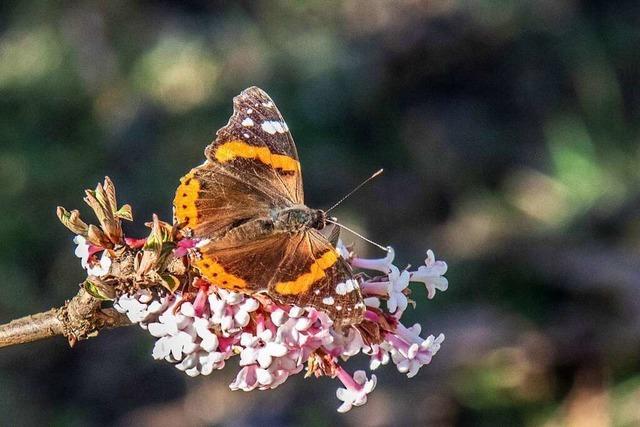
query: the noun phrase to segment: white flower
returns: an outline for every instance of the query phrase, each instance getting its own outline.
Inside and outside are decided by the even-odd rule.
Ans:
[[[255,335],[248,333],[242,333],[240,341],[240,345],[244,347],[240,354],[240,365],[245,366],[257,363],[262,369],[266,369],[271,365],[273,358],[282,357],[286,355],[288,351],[287,347],[280,343],[275,341],[273,331],[266,329]]]
[[[90,251],[90,246],[85,237],[78,235],[74,237],[74,242],[77,246],[75,250],[75,255],[81,259],[81,264],[84,269],[87,269],[88,265],[88,262],[90,254],[89,249]]]
[[[400,271],[396,266],[392,265],[389,275],[389,283],[387,289],[388,294],[387,307],[390,313],[395,313],[398,309],[402,312],[407,308],[408,300],[403,291],[409,286],[410,274],[407,270]]]
[[[336,393],[337,398],[343,402],[341,406],[338,408],[338,412],[344,413],[348,411],[354,406],[359,406],[364,405],[367,401],[367,395],[375,388],[377,380],[375,375],[371,375],[371,380],[367,380],[365,372],[361,370],[355,372],[353,378],[340,368],[340,373],[337,375],[346,387],[347,388],[339,388]]]
[[[393,265],[394,253],[391,248],[385,258],[371,260],[354,257],[350,260],[354,267],[380,271],[386,274],[359,283],[346,281],[335,286],[339,295],[350,291],[352,286],[359,285],[368,309],[364,317],[369,324],[336,330],[329,315],[312,307],[282,306],[273,301],[252,298],[242,293],[205,286],[200,287],[196,298],[178,293],[170,295],[150,289],[139,290],[132,295],[122,295],[114,303],[114,307],[157,338],[153,351],[153,358],[167,361],[189,376],[207,375],[224,367],[229,358],[238,354],[241,369],[229,388],[243,391],[274,389],[289,377],[302,371],[309,360],[310,374],[322,375],[327,372],[335,372],[344,386],[335,393],[341,402],[338,412],[347,412],[353,407],[365,404],[369,393],[376,387],[376,375],[368,379],[364,371],[356,371],[351,377],[340,365],[340,360],[346,360],[362,352],[370,357],[369,366],[372,371],[393,361],[399,371],[410,377],[416,375],[422,365],[428,364],[439,349],[444,336],[420,338],[421,328],[419,323],[407,329],[399,321],[409,302],[404,292],[411,281],[424,282],[431,298],[436,290],[446,290],[447,282],[443,275],[448,268],[444,262],[436,261],[432,251],[428,251],[425,264],[416,271],[401,270]],[[93,254],[104,249],[89,245],[81,236],[76,239],[76,252],[88,270],[97,275],[108,274],[111,260],[105,251],[99,264]],[[368,332],[377,330],[383,335],[381,344]],[[338,250],[348,257],[347,249],[339,241]],[[386,309],[380,308],[382,300],[386,300]]]
[[[138,323],[143,329],[147,329],[148,323],[156,321],[158,315],[162,313],[173,301],[173,296],[164,297],[160,298],[151,291],[147,289],[143,289],[132,295],[123,295],[114,301],[114,308],[121,313],[125,313],[132,323]]]
[[[211,312],[211,318],[214,323],[218,324],[226,336],[232,335],[247,325],[250,320],[250,313],[258,309],[259,305],[258,301],[252,298],[246,297],[242,294],[219,289],[218,291],[210,294],[208,299]]]
[[[229,386],[233,390],[251,391],[257,388],[262,390],[275,388],[280,385],[291,375],[297,374],[303,369],[303,365],[288,357],[288,356],[275,358],[270,366],[265,369],[256,364],[245,366],[241,369],[236,378]]]
[[[389,352],[380,345],[373,345],[371,349],[365,353],[372,355],[371,356],[370,365],[370,369],[374,370],[378,369],[381,365],[387,365],[390,359]]]
[[[271,377],[266,370],[260,368],[256,365],[244,366],[237,375],[235,379],[228,387],[232,390],[238,390],[249,391],[253,390],[261,384],[259,383],[268,384],[271,379]]]
[[[103,251],[102,255],[99,261],[96,263],[94,258],[92,258],[95,253],[103,248],[98,248],[89,244],[85,237],[78,235],[74,238],[74,242],[77,246],[75,250],[75,255],[81,259],[81,264],[84,269],[87,270],[88,274],[93,276],[100,277],[108,274],[112,264],[112,261],[107,252],[108,251]]]
[[[412,272],[410,281],[414,281],[423,282],[426,286],[428,293],[428,298],[431,299],[435,296],[436,290],[446,291],[448,287],[448,280],[443,276],[447,270],[447,264],[443,261],[436,261],[432,250],[428,250],[424,266],[420,266],[417,272]]]
[[[351,264],[353,267],[370,270],[375,270],[387,274],[389,273],[395,256],[394,250],[390,246],[386,249],[388,250],[387,254],[384,258],[376,259],[367,259],[355,257],[351,260]]]
[[[101,257],[99,262],[93,266],[87,268],[87,273],[92,276],[101,277],[106,275],[109,273],[112,263],[112,261],[107,252],[108,251],[104,251]]]
[[[329,350],[331,355],[346,358],[351,357],[359,353],[363,349],[364,345],[360,332],[355,328],[349,328],[347,332],[331,330],[332,341],[323,347]]]
[[[277,320],[273,323],[278,327],[276,333],[277,341],[282,343],[291,349],[294,349],[301,363],[308,358],[310,354],[317,350],[319,346],[327,345],[332,342],[331,330],[332,322],[326,313],[310,308],[305,310],[294,306],[289,310],[289,314],[285,314],[279,313],[279,309],[272,313],[271,318]]]
[[[167,335],[160,338],[156,343],[154,347],[153,354],[154,358],[159,359],[164,359],[168,361],[181,361],[185,355],[189,355],[198,349],[198,345],[196,343],[193,335],[185,331],[180,331],[173,335]]]
[[[422,339],[419,335],[421,331],[421,326],[417,324],[410,328],[406,328],[400,324],[398,324],[395,334],[387,334],[385,341],[380,346],[391,353],[391,358],[396,365],[399,372],[406,373],[409,378],[415,376],[421,367],[431,362],[432,357],[436,354],[444,340],[444,335],[440,334],[437,338],[431,335],[426,339]]]

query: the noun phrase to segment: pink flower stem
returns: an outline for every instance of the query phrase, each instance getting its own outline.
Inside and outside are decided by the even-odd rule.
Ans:
[[[396,326],[396,330],[395,331],[398,337],[402,338],[402,339],[408,343],[412,343],[416,342],[415,335],[408,329],[402,324],[399,321]]]
[[[385,259],[372,259],[356,258],[358,257],[351,259],[351,265],[357,268],[372,270],[376,270],[380,271],[382,266],[387,263]]]
[[[365,296],[388,296],[388,286],[389,282],[365,282],[361,284],[361,290]]]
[[[207,307],[208,295],[208,286],[201,286],[199,289],[195,299],[193,305],[195,312],[198,317],[202,317]]]
[[[364,318],[367,320],[374,322],[378,322],[379,318],[379,315],[373,311],[369,310],[368,309],[365,313]]]
[[[94,255],[106,249],[104,248],[99,246],[93,245],[89,245],[88,253],[90,259]]]
[[[363,386],[357,383],[349,373],[345,371],[342,367],[338,366],[338,372],[337,377],[343,384],[347,389],[354,390],[361,390]]]
[[[265,331],[265,320],[264,316],[260,315],[258,315],[256,321],[257,325],[256,326],[256,334],[259,334]]]
[[[399,337],[391,333],[387,333],[385,336],[385,340],[386,340],[392,344],[396,349],[406,352],[409,348],[409,344],[405,341]]]

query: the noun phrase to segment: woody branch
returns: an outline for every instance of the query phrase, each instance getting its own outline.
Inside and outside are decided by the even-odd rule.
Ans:
[[[32,342],[56,336],[66,336],[71,346],[80,340],[96,336],[101,329],[118,327],[131,325],[129,321],[125,315],[119,313],[112,308],[102,308],[102,301],[89,294],[85,289],[81,288],[76,295],[62,306],[43,312],[23,317],[0,326],[0,347],[5,347]]]
[[[58,206],[57,214],[61,222],[77,236],[75,242],[79,245],[76,253],[89,274],[74,297],[62,306],[14,320],[0,326],[0,347],[21,344],[61,335],[67,338],[71,347],[81,340],[97,336],[101,329],[130,325],[128,318],[111,307],[105,307],[105,301],[114,300],[117,296],[144,288],[160,288],[164,291],[173,292],[181,286],[187,287],[190,276],[183,262],[172,256],[177,228],[161,221],[154,215],[153,222],[146,224],[152,230],[146,239],[125,239],[121,224],[122,220],[133,220],[129,204],[118,208],[115,188],[109,177],[94,190],[87,190],[85,201],[96,214],[99,225],[88,225],[81,219],[78,210],[70,211]]]

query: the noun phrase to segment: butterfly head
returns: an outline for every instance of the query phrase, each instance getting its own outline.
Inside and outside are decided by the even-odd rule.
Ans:
[[[310,227],[318,230],[322,230],[326,226],[327,222],[327,215],[325,211],[319,209],[315,210],[312,210],[311,216],[311,220],[309,224]]]

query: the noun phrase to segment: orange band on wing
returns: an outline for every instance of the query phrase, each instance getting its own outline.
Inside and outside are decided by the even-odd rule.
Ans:
[[[278,154],[274,154],[266,147],[261,147],[253,146],[242,141],[234,140],[223,144],[216,148],[215,153],[215,158],[222,163],[228,162],[238,158],[256,159],[264,164],[286,171],[291,171],[296,172],[300,171],[300,165],[298,161],[289,156]]]
[[[275,285],[275,290],[279,293],[285,295],[294,295],[307,292],[315,282],[325,277],[325,271],[336,263],[339,255],[333,250],[330,250],[326,252],[310,266],[309,272],[303,274],[293,281],[285,282],[280,282]]]
[[[226,272],[224,268],[216,261],[206,256],[201,259],[194,261],[194,265],[198,268],[202,275],[215,285],[227,289],[234,289],[245,288],[247,285],[246,281],[232,274]]]
[[[194,176],[194,172],[192,170],[190,173],[181,178],[181,184],[176,191],[176,195],[174,200],[175,214],[178,223],[185,223],[185,226],[193,228],[198,224],[198,213],[196,205],[196,201],[199,197],[200,183]]]

